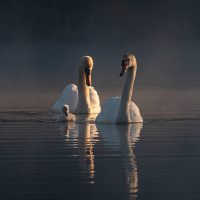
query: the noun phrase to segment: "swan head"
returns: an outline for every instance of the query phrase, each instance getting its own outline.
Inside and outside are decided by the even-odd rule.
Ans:
[[[69,112],[69,106],[68,105],[64,105],[63,107],[63,111],[66,117],[68,116]]]
[[[123,55],[122,60],[122,64],[121,62],[122,69],[120,73],[120,76],[123,76],[125,72],[126,72],[128,68],[132,67],[134,67],[132,68],[137,67],[137,63],[136,59],[134,55],[130,53],[126,53],[128,54]]]
[[[81,59],[81,65],[80,65],[85,74],[86,80],[86,84],[89,86],[93,85],[92,84],[91,78],[91,74],[93,69],[93,61],[92,57],[88,56],[83,56]]]

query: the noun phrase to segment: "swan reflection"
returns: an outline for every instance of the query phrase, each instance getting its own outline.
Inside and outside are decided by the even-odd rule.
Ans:
[[[137,198],[138,188],[138,175],[136,158],[135,151],[134,146],[135,148],[135,143],[139,140],[141,128],[142,128],[142,124],[140,123],[136,123],[134,124],[115,125],[109,124],[102,124],[98,125],[101,140],[105,140],[105,142],[109,142],[110,144],[109,146],[113,149],[118,152],[120,152],[120,157],[122,160],[122,165],[124,166],[125,172],[126,185],[131,199],[135,199]]]
[[[67,144],[77,150],[75,155],[78,155],[80,168],[80,172],[83,180],[87,183],[94,183],[95,166],[94,163],[94,155],[93,150],[94,152],[94,146],[99,140],[98,132],[95,124],[92,124],[87,122],[85,123],[81,123],[77,124],[73,123],[66,123],[65,129],[63,129],[65,132],[65,140]]]
[[[74,155],[78,156],[79,170],[81,181],[81,183],[86,183],[95,184],[95,189],[98,190],[104,186],[106,191],[112,188],[120,188],[120,192],[124,193],[124,189],[126,190],[125,193],[128,194],[131,199],[136,199],[138,191],[138,175],[136,158],[135,151],[135,144],[139,139],[142,126],[140,123],[124,125],[108,124],[97,124],[87,122],[85,123],[67,123],[65,129],[65,140],[68,147],[73,147]]]
[[[92,124],[86,123],[84,124],[79,124],[79,139],[78,143],[79,157],[80,167],[81,167],[80,171],[83,172],[83,175],[86,171],[86,179],[88,176],[90,184],[91,183],[94,183],[94,175],[95,171],[94,158],[94,147],[95,143],[99,140],[98,135],[98,133],[95,124]]]

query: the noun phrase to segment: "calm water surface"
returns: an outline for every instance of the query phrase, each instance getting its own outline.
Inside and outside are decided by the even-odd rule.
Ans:
[[[150,109],[142,114],[146,116],[144,124],[115,125],[103,124],[95,124],[92,119],[88,121],[87,116],[82,116],[79,123],[68,123],[56,122],[46,108],[30,108],[22,110],[18,108],[2,109],[0,115],[0,199],[3,200],[55,199],[53,200],[72,199],[102,199],[143,200],[196,199],[200,200],[200,110],[196,109],[196,105],[192,106],[186,105],[181,109],[177,108],[168,109],[163,115],[163,109],[158,109],[152,114]]]

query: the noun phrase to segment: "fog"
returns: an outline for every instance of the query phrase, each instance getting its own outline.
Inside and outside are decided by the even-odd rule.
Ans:
[[[124,79],[118,76],[120,69],[121,58],[124,53],[131,52],[136,56],[138,63],[138,67],[136,85],[136,91],[144,90],[149,88],[170,89],[198,89],[200,85],[199,76],[200,71],[199,64],[200,41],[199,10],[200,3],[196,0],[184,1],[177,0],[161,1],[136,1],[132,0],[90,1],[65,1],[47,0],[39,1],[12,0],[8,1],[1,1],[0,6],[0,66],[1,70],[0,79],[0,84],[1,96],[36,94],[59,94],[67,83],[77,83],[77,68],[80,57],[84,55],[90,55],[94,58],[93,84],[101,93],[108,94],[119,95],[121,90],[122,84]]]

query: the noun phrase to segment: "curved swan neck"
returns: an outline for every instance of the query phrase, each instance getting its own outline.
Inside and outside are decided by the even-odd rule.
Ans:
[[[136,75],[136,67],[130,67],[127,71],[126,81],[125,82],[122,93],[121,101],[125,101],[123,102],[124,104],[130,102],[128,101],[132,101],[131,100],[133,92],[133,88]]]
[[[90,111],[90,103],[89,92],[89,88],[86,84],[86,78],[83,68],[80,67],[79,69],[78,82],[78,103],[76,111],[78,113],[89,113]]]
[[[131,100],[133,92],[133,88],[135,79],[136,78],[136,74],[137,66],[128,68],[127,73],[126,80],[123,89],[121,98],[120,105],[118,113],[116,120],[118,122],[130,122],[129,104]]]

